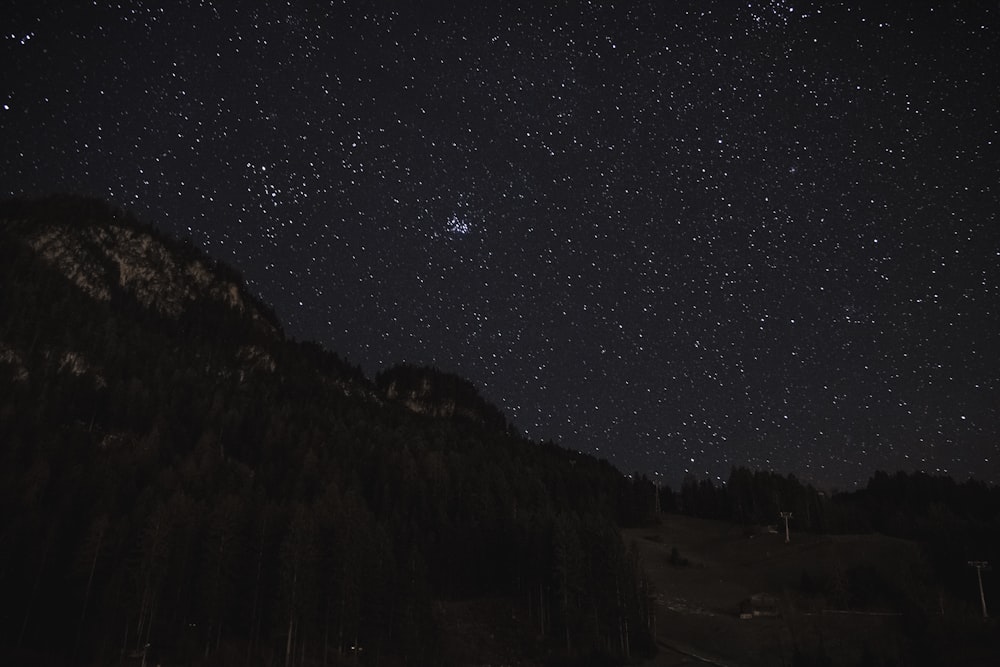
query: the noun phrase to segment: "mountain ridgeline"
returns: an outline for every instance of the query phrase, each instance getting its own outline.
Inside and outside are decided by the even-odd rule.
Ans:
[[[481,397],[474,385],[463,378],[450,374],[446,374],[429,367],[418,367],[403,363],[375,376],[375,383],[381,393],[389,399],[400,401],[412,411],[439,417],[464,419],[479,423],[488,429],[506,431],[511,428],[502,412]]]
[[[620,660],[651,650],[649,597],[636,555],[623,545],[616,526],[647,519],[653,500],[604,461],[516,436],[501,413],[464,380],[426,368],[399,366],[371,379],[321,346],[287,340],[273,311],[248,292],[238,272],[103,202],[75,197],[53,197],[0,204],[0,587],[0,661],[10,664],[120,664],[124,661],[194,664],[424,664]]]

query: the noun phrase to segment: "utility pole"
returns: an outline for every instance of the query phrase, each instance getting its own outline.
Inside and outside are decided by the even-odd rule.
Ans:
[[[655,506],[654,511],[657,518],[661,514],[660,483],[659,474],[657,471],[654,475],[655,492],[654,498],[654,502]]]
[[[780,516],[784,519],[785,531],[785,543],[790,543],[790,538],[789,532],[788,519],[793,517],[793,513],[789,512],[780,512]]]
[[[988,618],[987,609],[983,590],[981,574],[982,570],[988,567],[989,563],[986,561],[968,561],[968,565],[976,568],[983,615],[984,618]]]

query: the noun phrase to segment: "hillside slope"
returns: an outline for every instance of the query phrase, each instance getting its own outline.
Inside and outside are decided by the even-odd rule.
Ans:
[[[697,663],[747,667],[773,665],[991,665],[997,654],[995,624],[985,624],[940,590],[933,578],[922,548],[914,542],[878,535],[822,535],[794,532],[786,545],[784,532],[750,531],[738,524],[666,514],[658,527],[626,530],[626,539],[636,544],[656,595],[654,635],[661,652],[647,665],[661,667]]]
[[[0,566],[0,661],[9,664],[108,664],[130,659],[183,664],[466,664],[482,659],[525,664],[559,661],[623,660],[650,647],[642,571],[619,537],[616,524],[641,520],[651,496],[602,461],[514,436],[493,406],[474,404],[486,420],[408,409],[350,365],[317,345],[286,340],[271,310],[252,297],[234,270],[98,201],[62,197],[0,204]],[[460,633],[501,624],[504,632],[484,631],[478,644]],[[460,399],[434,394],[442,405]]]

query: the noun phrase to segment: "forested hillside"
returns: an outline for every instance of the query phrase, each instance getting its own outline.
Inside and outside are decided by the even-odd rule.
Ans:
[[[64,197],[0,205],[0,588],[0,662],[7,664],[119,664],[123,660],[186,664],[297,665],[462,663],[473,658],[456,638],[462,627],[491,621],[472,603],[456,618],[456,602],[490,600],[510,632],[487,648],[499,659],[524,662],[623,660],[650,650],[648,595],[637,556],[622,543],[616,526],[646,520],[654,506],[649,484],[631,481],[603,461],[517,437],[501,414],[463,384],[425,385],[399,393],[412,372],[398,369],[374,381],[318,345],[287,340],[271,310],[249,295],[237,272],[99,201]],[[406,402],[460,407],[417,412]]]

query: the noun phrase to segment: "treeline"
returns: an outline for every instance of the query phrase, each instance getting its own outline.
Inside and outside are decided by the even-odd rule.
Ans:
[[[678,492],[665,485],[655,491],[649,479],[636,477],[653,493],[658,493],[662,511],[747,524],[775,524],[781,512],[792,512],[796,529],[818,533],[879,533],[912,539],[933,536],[933,523],[961,523],[978,530],[1000,520],[1000,488],[972,479],[960,483],[950,477],[919,472],[875,473],[864,488],[851,492],[825,493],[789,474],[785,476],[773,472],[734,467],[726,481],[717,485],[710,479],[686,475]]]
[[[726,483],[717,486],[710,478],[699,479],[692,475],[685,476],[680,490],[676,493],[667,486],[660,489],[660,505],[667,511],[678,511],[690,516],[731,521],[749,525],[770,525],[780,521],[779,512],[792,512],[795,517],[795,524],[798,529],[816,532],[831,532],[831,521],[835,521],[823,495],[810,485],[802,483],[793,475],[784,476],[768,471],[752,471],[744,467],[734,467]]]
[[[974,610],[980,609],[968,561],[987,561],[996,566],[1000,561],[1000,488],[972,479],[959,483],[947,476],[899,472],[892,475],[877,471],[864,489],[848,494],[838,494],[833,501],[844,508],[850,519],[851,532],[876,532],[917,541],[923,546],[937,580],[952,590],[958,591]],[[997,577],[987,574],[983,578],[986,595],[993,600],[1000,600],[1000,582]]]
[[[606,463],[547,444],[534,443],[476,421],[422,417],[384,399],[360,371],[317,346],[267,336],[246,317],[220,304],[197,304],[175,320],[145,309],[123,291],[108,302],[94,302],[34,253],[22,237],[31,225],[60,223],[52,209],[73,220],[73,205],[43,208],[44,217],[18,202],[14,224],[0,223],[0,582],[0,661],[9,664],[202,664],[297,665],[466,663],[476,658],[455,649],[452,635],[461,631],[441,611],[447,600],[498,599],[517,637],[502,648],[515,660],[582,662],[619,661],[651,652],[649,592],[637,556],[621,542],[616,525],[649,520],[653,497]]]

